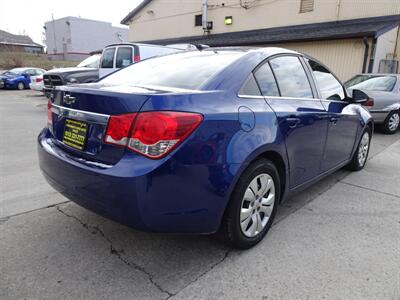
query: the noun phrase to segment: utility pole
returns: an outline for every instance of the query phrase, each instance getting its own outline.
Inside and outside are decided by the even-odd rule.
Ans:
[[[204,33],[208,33],[210,32],[207,19],[208,5],[208,0],[202,0],[202,26]]]

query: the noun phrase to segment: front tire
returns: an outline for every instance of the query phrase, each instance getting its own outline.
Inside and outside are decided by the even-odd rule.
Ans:
[[[360,141],[351,161],[346,167],[348,170],[353,171],[358,171],[364,168],[365,164],[366,164],[370,148],[371,136],[371,131],[369,127],[367,127],[362,133]]]
[[[25,86],[23,82],[18,82],[17,87],[18,90],[24,90],[25,88]]]
[[[398,111],[391,111],[385,120],[382,127],[383,132],[387,134],[394,134],[399,129],[400,123],[400,112]]]
[[[231,246],[241,249],[247,249],[255,245],[262,240],[267,233],[271,226],[280,200],[280,179],[279,174],[274,164],[270,161],[266,159],[260,159],[251,164],[242,175],[236,185],[225,213],[218,235],[227,243]]]

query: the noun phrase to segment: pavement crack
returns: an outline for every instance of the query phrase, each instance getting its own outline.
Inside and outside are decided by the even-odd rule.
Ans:
[[[65,200],[67,201],[60,202],[42,207],[26,211],[18,213],[4,217],[3,219],[7,219],[6,221],[11,218],[17,217],[20,216],[34,212],[50,208],[58,207],[56,206],[64,204],[71,202],[70,200]],[[58,192],[53,192],[53,194],[58,194]],[[0,221],[1,223],[1,218]]]
[[[400,198],[400,196],[395,194],[385,192],[374,189],[373,189],[366,187],[351,183],[344,181],[339,181],[340,183],[355,187],[370,191],[382,194],[393,197],[398,198]]]
[[[9,217],[4,217],[0,218],[0,225],[8,221],[9,219]]]
[[[102,238],[106,240],[110,247],[110,254],[116,256],[121,262],[130,267],[146,275],[151,284],[156,287],[159,291],[168,295],[166,299],[170,298],[174,294],[163,288],[163,287],[155,281],[154,276],[143,267],[130,261],[123,257],[124,250],[118,250],[113,244],[110,238],[107,237],[103,231],[97,226],[92,226],[84,222],[79,218],[64,211],[59,206],[55,206],[58,211],[65,216],[73,219],[78,222],[78,223],[92,234],[99,234]]]
[[[169,299],[174,296],[176,295],[186,288],[192,284],[196,282],[201,278],[211,271],[216,267],[224,262],[229,256],[233,249],[229,248],[224,254],[222,258],[216,262],[198,276],[185,285],[184,287],[175,293],[170,293],[168,297],[163,300],[165,300]]]

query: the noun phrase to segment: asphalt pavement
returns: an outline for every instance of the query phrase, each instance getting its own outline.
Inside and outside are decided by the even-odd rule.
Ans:
[[[38,168],[36,153],[36,137],[46,122],[46,99],[34,91],[0,91],[0,299],[277,299],[400,299],[400,132],[392,136],[375,133],[371,147],[370,159],[364,170],[354,173],[340,170],[289,200],[280,207],[276,220],[267,237],[256,247],[246,251],[233,250],[206,236],[178,236],[139,232],[98,216],[69,201],[50,188],[43,178]]]

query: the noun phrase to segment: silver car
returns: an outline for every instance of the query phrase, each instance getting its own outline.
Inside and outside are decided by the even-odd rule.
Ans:
[[[376,124],[380,126],[385,133],[390,134],[394,134],[400,127],[400,74],[360,74],[355,76],[345,83],[346,88],[351,89],[359,89],[367,93],[370,97],[374,99],[374,105],[366,108],[368,108]]]

